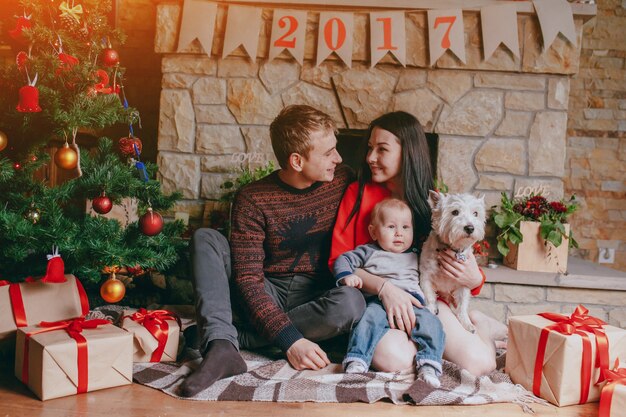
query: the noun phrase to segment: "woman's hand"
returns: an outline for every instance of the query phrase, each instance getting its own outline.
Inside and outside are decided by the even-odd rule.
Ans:
[[[421,303],[414,297],[405,291],[397,287],[390,282],[386,281],[379,291],[378,295],[387,313],[390,328],[402,330],[410,336],[411,332],[415,325],[416,319],[413,309],[413,305],[419,308],[423,307]]]
[[[438,251],[438,262],[442,273],[448,277],[456,280],[461,285],[473,289],[481,285],[482,281],[482,275],[476,262],[474,255],[470,253],[465,261],[458,260],[454,251],[450,249]]]

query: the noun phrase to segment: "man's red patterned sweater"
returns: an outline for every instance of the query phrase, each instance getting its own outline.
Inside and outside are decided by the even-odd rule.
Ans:
[[[286,315],[265,291],[264,282],[265,276],[288,278],[296,274],[311,276],[330,289],[335,284],[327,265],[333,226],[342,196],[351,179],[351,169],[342,165],[336,169],[334,180],[330,182],[319,182],[306,189],[296,189],[281,181],[277,172],[244,187],[237,195],[233,206],[231,239],[232,269],[234,279],[252,323],[261,334],[285,351],[296,341],[303,337]]]

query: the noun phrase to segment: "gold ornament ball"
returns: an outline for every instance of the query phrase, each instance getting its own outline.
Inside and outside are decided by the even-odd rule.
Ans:
[[[41,215],[39,210],[35,208],[32,208],[26,213],[25,218],[28,220],[33,224],[37,224],[41,218]]]
[[[106,302],[111,303],[116,303],[123,299],[125,295],[126,289],[125,285],[121,281],[114,277],[113,277],[106,280],[102,285],[100,291],[100,295]]]
[[[2,131],[0,131],[0,151],[4,150],[7,147],[8,143],[8,136]]]
[[[57,166],[63,169],[69,170],[73,169],[77,166],[78,160],[78,156],[77,152],[69,146],[66,142],[62,148],[58,149],[54,156],[54,160]]]

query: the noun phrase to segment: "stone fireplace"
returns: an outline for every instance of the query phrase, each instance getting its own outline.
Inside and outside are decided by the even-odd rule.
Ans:
[[[180,191],[184,197],[175,210],[188,212],[193,222],[202,219],[206,201],[218,199],[224,191],[219,185],[236,176],[242,165],[258,167],[273,159],[267,126],[284,105],[309,104],[331,114],[340,129],[364,129],[371,120],[387,111],[404,110],[416,115],[427,131],[438,135],[437,176],[454,192],[484,193],[488,206],[498,204],[501,191],[512,192],[529,187],[545,187],[553,199],[563,196],[570,76],[578,71],[582,25],[591,15],[583,13],[574,14],[578,40],[576,47],[560,35],[544,53],[538,20],[535,14],[518,14],[520,59],[501,45],[489,60],[483,61],[479,11],[463,11],[467,64],[463,64],[448,51],[433,68],[428,66],[428,45],[425,10],[406,13],[407,63],[405,68],[388,55],[372,69],[369,65],[367,47],[367,11],[354,9],[354,48],[352,69],[332,58],[315,67],[315,32],[318,16],[313,9],[308,15],[307,40],[303,67],[285,53],[269,62],[266,55],[273,10],[265,8],[257,58],[254,63],[241,49],[221,60],[226,6],[219,5],[212,53],[209,57],[195,40],[183,53],[176,53],[178,25],[181,17],[182,1],[159,1],[157,8],[156,52],[162,53],[162,85],[158,145],[159,174],[165,192]]]

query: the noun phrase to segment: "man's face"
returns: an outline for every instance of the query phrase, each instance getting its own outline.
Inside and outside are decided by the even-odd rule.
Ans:
[[[336,166],[342,162],[342,158],[337,151],[336,147],[337,141],[334,133],[331,129],[326,131],[318,131],[311,133],[310,137],[311,149],[306,157],[302,156],[302,175],[306,181],[312,184],[318,181],[329,182],[333,180]]]

